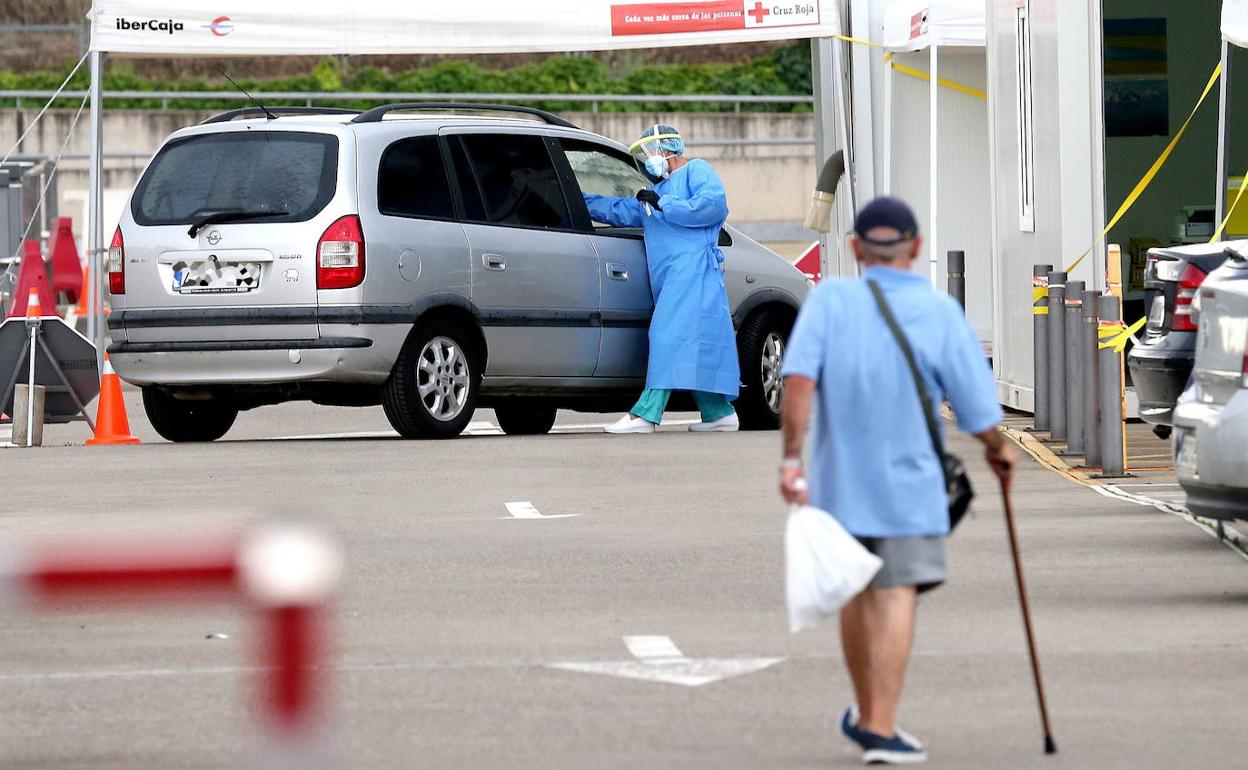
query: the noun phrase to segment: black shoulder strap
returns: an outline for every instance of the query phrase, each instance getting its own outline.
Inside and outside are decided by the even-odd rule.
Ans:
[[[944,452],[935,416],[934,404],[919,370],[911,347],[896,320],[880,288],[874,281],[868,280],[866,282],[886,323],[893,335],[905,358],[915,384],[933,447],[939,460],[943,462]]]

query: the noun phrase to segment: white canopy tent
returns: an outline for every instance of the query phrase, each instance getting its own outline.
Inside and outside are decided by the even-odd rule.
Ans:
[[[939,80],[938,53],[942,47],[984,49],[986,45],[986,9],[982,0],[895,0],[886,7],[883,19],[882,44],[892,53],[909,53],[927,49],[929,53],[929,218],[927,237],[930,276],[934,285],[939,286],[938,254],[938,152]],[[885,96],[883,178],[889,181],[891,173],[892,111],[894,70],[891,65],[885,68]]]
[[[156,0],[95,0],[91,12],[91,94],[90,229],[88,235],[92,303],[91,335],[102,355],[104,334],[102,299],[103,248],[101,139],[102,57],[105,53],[145,57],[437,53],[450,54],[577,51],[737,43],[754,41],[831,38],[841,33],[842,0],[533,0],[477,0],[471,3],[395,3],[389,0]],[[831,79],[818,71],[825,60],[815,49],[816,114],[827,116],[835,99],[841,147],[848,147],[848,114],[839,47],[833,62],[836,75]],[[833,151],[832,143],[821,141],[819,163]]]

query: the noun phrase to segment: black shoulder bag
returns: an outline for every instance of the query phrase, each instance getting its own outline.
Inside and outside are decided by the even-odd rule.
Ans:
[[[957,526],[969,508],[974,493],[964,466],[958,457],[944,451],[935,416],[935,407],[917,365],[912,349],[897,322],[879,286],[873,281],[866,281],[880,312],[904,355],[916,387],[934,451],[941,460],[949,503],[949,526],[951,531]]]

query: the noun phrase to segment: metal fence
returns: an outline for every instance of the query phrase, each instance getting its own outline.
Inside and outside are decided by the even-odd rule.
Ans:
[[[297,102],[309,107],[321,104],[348,102],[473,102],[526,104],[556,102],[588,106],[589,111],[599,113],[606,104],[677,105],[693,104],[722,106],[736,113],[764,107],[787,106],[813,106],[814,95],[611,94],[505,93],[342,92],[271,91],[251,93],[258,101],[273,105]],[[209,102],[250,103],[243,95],[232,91],[121,91],[105,91],[105,101],[134,100],[159,103],[161,109],[169,109],[171,102]],[[55,93],[45,90],[0,90],[0,100],[13,100],[18,108],[23,108],[23,99],[42,107]],[[86,91],[63,91],[60,99],[79,102],[86,96]]]

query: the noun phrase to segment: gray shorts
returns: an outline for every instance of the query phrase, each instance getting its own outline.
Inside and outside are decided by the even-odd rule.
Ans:
[[[920,593],[938,587],[946,578],[946,537],[938,535],[890,538],[879,538],[861,537],[857,538],[867,549],[882,559],[883,565],[871,584],[872,588],[879,589],[914,585]]]

